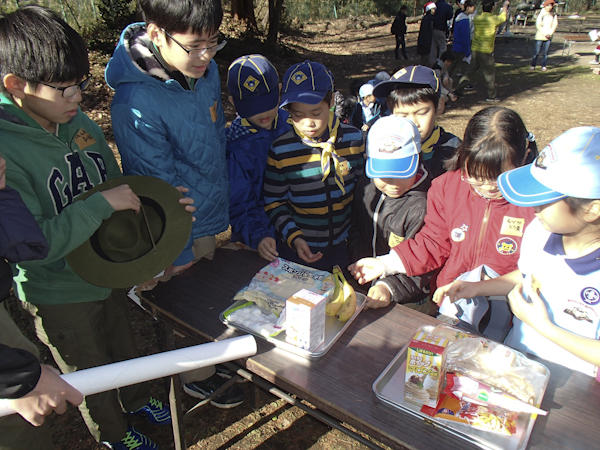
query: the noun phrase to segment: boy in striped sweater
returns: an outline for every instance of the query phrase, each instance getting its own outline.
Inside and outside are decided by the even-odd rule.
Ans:
[[[350,125],[342,124],[330,109],[333,105],[334,78],[330,71],[320,63],[306,61],[289,68],[284,77],[282,91],[282,106],[288,110],[293,124],[292,129],[274,141],[269,151],[264,182],[265,209],[278,234],[278,253],[282,258],[323,270],[331,271],[333,264],[345,268],[350,263],[346,247],[355,183],[364,170],[364,145],[361,132]]]

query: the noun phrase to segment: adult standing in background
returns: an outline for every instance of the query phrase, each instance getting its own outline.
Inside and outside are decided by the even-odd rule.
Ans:
[[[545,0],[542,10],[536,20],[535,48],[531,64],[531,71],[535,70],[537,59],[540,53],[542,53],[541,71],[547,71],[547,66],[548,52],[551,42],[552,37],[556,30],[558,23],[558,19],[556,15],[553,11],[555,4],[555,0]]]
[[[492,12],[495,4],[494,0],[484,0],[482,7],[483,13],[474,18],[474,35],[471,48],[472,54],[470,65],[468,70],[462,77],[459,84],[456,89],[455,94],[460,96],[477,70],[481,69],[486,82],[487,94],[486,102],[497,102],[501,100],[496,97],[495,78],[495,67],[494,52],[496,28],[504,22],[506,18],[506,14],[510,1],[506,0],[499,15],[493,15]]]
[[[407,60],[408,59],[406,51],[405,36],[407,32],[406,20],[407,16],[407,5],[402,5],[399,10],[395,18],[391,27],[391,33],[395,35],[396,40],[395,53],[395,59],[399,59],[399,48],[402,47],[402,54],[404,59]]]
[[[448,30],[448,21],[452,19],[454,14],[453,9],[445,0],[438,0],[436,3],[436,13],[433,18],[433,30],[429,61],[431,66],[436,63],[441,54],[446,51],[447,47],[446,42]]]

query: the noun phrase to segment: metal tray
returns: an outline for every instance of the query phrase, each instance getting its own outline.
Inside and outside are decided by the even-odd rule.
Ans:
[[[512,437],[476,429],[468,426],[438,419],[421,412],[419,405],[404,401],[404,389],[407,352],[409,343],[407,343],[394,358],[373,384],[372,388],[376,396],[385,404],[397,410],[406,412],[427,422],[434,426],[474,444],[483,449],[504,450],[525,450],[537,416],[529,414],[520,414],[517,420],[517,431]],[[541,404],[550,376],[548,369],[540,363],[541,373],[546,373],[546,379],[539,392],[536,392],[537,406]],[[435,327],[424,327],[421,329],[428,331]]]
[[[220,314],[219,319],[230,328],[248,333],[268,342],[279,348],[309,360],[317,360],[326,354],[341,335],[350,325],[363,308],[366,302],[366,296],[356,291],[357,299],[357,308],[353,316],[347,322],[341,322],[334,317],[330,316],[326,316],[324,342],[316,351],[312,352],[295,346],[285,341],[286,336],[284,331],[273,337],[265,337],[242,325],[227,320],[225,316],[228,311],[232,310],[246,302],[246,300],[240,300],[235,302]]]

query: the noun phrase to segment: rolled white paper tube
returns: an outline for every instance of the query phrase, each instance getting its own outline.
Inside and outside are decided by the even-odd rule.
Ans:
[[[257,351],[255,338],[249,334],[216,342],[198,345],[105,365],[61,375],[64,380],[86,396],[192,370],[254,355]],[[0,417],[16,413],[10,405],[10,400],[0,398]]]

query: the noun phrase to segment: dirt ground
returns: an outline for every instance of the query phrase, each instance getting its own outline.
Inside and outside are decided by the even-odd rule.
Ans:
[[[532,41],[527,49],[523,39],[498,39],[496,48],[497,74],[496,78],[498,95],[503,99],[499,105],[514,109],[522,116],[529,130],[536,135],[540,148],[569,128],[584,125],[600,125],[600,77],[589,64],[594,46],[589,43],[573,44],[570,58],[561,56],[563,37],[574,33],[560,27],[552,45],[547,72],[529,70]],[[306,24],[301,30],[292,32],[281,39],[283,46],[271,47],[256,41],[245,42],[234,40],[217,56],[224,87],[223,101],[226,101],[226,70],[232,60],[246,53],[263,53],[273,61],[282,76],[288,66],[304,59],[320,61],[329,67],[336,79],[337,88],[346,95],[351,82],[357,78],[368,80],[381,70],[392,73],[403,66],[417,63],[416,44],[418,25],[410,25],[407,40],[410,61],[394,60],[394,38],[389,33],[389,22],[376,18],[367,18],[359,22],[361,29],[339,31],[341,24],[331,24],[328,31],[325,24]],[[188,443],[195,450],[251,449],[272,450],[304,450],[363,449],[367,447],[313,419],[298,408],[291,407],[263,391],[259,410],[253,411],[248,401],[239,407],[227,411],[208,406],[192,417],[186,427]],[[83,109],[103,127],[109,141],[115,150],[110,127],[110,90],[104,82],[103,73],[108,56],[92,54],[94,85],[85,98]],[[70,408],[66,415],[50,417],[57,449],[90,450],[104,448],[93,441],[75,408]],[[474,113],[487,106],[483,80],[480,75],[474,82],[476,89],[450,105],[438,121],[446,130],[462,137],[466,123]],[[158,325],[147,314],[132,305],[134,328],[139,334],[141,355],[161,351]],[[133,417],[130,422],[158,443],[162,450],[174,447],[169,427],[155,428]],[[167,400],[166,380],[159,380],[152,383],[156,398]],[[513,28],[512,31],[532,35],[532,26]],[[599,27],[600,19],[590,18],[584,28]],[[234,112],[227,106],[226,113],[229,121],[234,118]],[[186,397],[184,407],[189,408],[193,402]],[[51,357],[45,352],[47,362],[51,364]],[[228,240],[225,233],[220,240]]]

